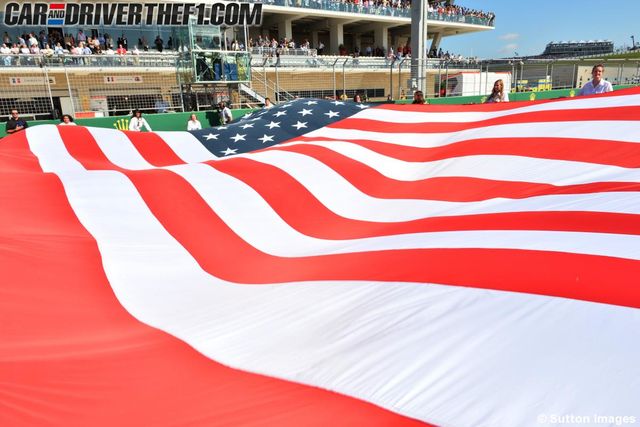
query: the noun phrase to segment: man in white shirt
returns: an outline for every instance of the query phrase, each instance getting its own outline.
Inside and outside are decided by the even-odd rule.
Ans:
[[[579,95],[586,95],[599,94],[613,91],[611,83],[602,79],[604,68],[603,64],[598,64],[593,67],[592,72],[592,80],[588,82],[584,85],[580,91]]]

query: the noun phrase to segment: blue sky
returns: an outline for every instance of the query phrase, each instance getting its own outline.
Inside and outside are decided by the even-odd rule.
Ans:
[[[613,41],[616,48],[626,45],[631,46],[631,35],[635,36],[636,43],[640,45],[640,0],[619,0],[612,2],[589,0],[457,0],[456,4],[470,8],[492,11],[496,14],[496,28],[492,31],[444,38],[440,47],[453,53],[484,58],[493,58],[513,56],[516,51],[520,56],[541,54],[548,42],[564,40],[585,40],[604,39]]]

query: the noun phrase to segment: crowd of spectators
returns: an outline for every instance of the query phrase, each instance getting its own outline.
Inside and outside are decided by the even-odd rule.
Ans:
[[[316,9],[325,9],[332,10],[338,7],[340,10],[350,12],[365,12],[379,14],[386,11],[393,15],[395,10],[408,11],[411,7],[411,0],[285,0],[281,2],[286,5],[298,7],[308,7]],[[457,5],[448,0],[428,0],[428,12],[436,19],[447,19],[465,17],[473,17],[488,20],[491,26],[495,17],[494,13],[476,10]],[[275,4],[276,0],[265,0],[265,3],[271,4]]]
[[[454,4],[448,1],[430,1],[427,8],[428,13],[435,14],[440,18],[445,17],[473,17],[487,20],[489,25],[493,25],[495,14],[491,12],[487,12],[473,9]]]
[[[314,51],[308,39],[304,39],[302,43],[298,44],[295,40],[286,38],[278,40],[274,37],[263,37],[261,34],[256,40],[250,39],[248,44],[252,49],[254,54],[261,54],[265,57],[276,58],[276,63],[280,56],[292,53],[295,48],[299,54],[321,55],[325,54],[325,45],[320,41]],[[366,57],[383,57],[388,61],[395,61],[411,57],[411,45],[407,43],[396,48],[390,47],[385,51],[382,47],[376,46],[368,45],[362,49],[356,46],[352,51],[347,50],[343,44],[339,46],[337,54],[340,56],[351,56],[355,58]],[[441,49],[428,52],[428,58],[435,58],[447,61],[472,63],[478,60],[475,58],[467,58],[461,55],[451,53]]]
[[[79,55],[124,55],[128,53],[136,55],[143,51],[154,50],[161,53],[164,49],[172,50],[174,46],[172,37],[165,43],[159,35],[152,41],[153,50],[143,34],[132,46],[124,33],[114,41],[113,37],[107,33],[101,34],[94,32],[90,35],[85,34],[82,30],[78,30],[76,36],[70,33],[63,34],[55,31],[47,34],[43,29],[38,36],[33,33],[19,35],[13,38],[5,31],[2,37],[1,54],[38,54],[49,56],[66,54]],[[5,65],[11,65],[6,63],[11,58],[4,57]]]

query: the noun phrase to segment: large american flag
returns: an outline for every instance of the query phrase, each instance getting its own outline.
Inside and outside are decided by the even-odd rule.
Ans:
[[[640,417],[640,88],[605,95],[550,101],[467,106],[385,105],[367,108],[301,100],[244,119],[226,128],[189,132],[132,133],[100,128],[37,126],[0,140],[0,425],[38,425],[206,425],[381,425],[506,426],[555,425],[576,417],[603,426],[595,417]],[[265,125],[279,120],[281,135],[270,140]]]

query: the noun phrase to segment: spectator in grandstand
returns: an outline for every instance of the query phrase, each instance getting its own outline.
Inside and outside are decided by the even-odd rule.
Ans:
[[[49,57],[53,56],[54,51],[50,47],[48,43],[47,43],[41,51],[41,52],[44,56]]]
[[[7,56],[3,56],[3,61],[5,66],[10,66],[12,63],[11,50],[7,45],[6,43],[3,43],[1,47],[0,48],[0,54],[6,55]]]
[[[491,95],[487,98],[486,103],[509,102],[508,93],[504,91],[504,83],[502,79],[498,79],[500,80],[495,81],[492,91]]]
[[[201,123],[197,118],[196,114],[191,114],[190,118],[187,124],[187,130],[190,131],[197,130],[201,130],[202,128]]]
[[[82,52],[80,52],[84,55],[89,55],[93,54],[90,47],[87,45],[83,43],[80,43],[80,45]]]
[[[584,85],[580,91],[579,95],[588,95],[604,93],[613,91],[612,85],[607,81],[602,79],[604,71],[604,64],[596,64],[592,69],[592,80],[588,82]]]
[[[54,54],[59,55],[60,55],[64,54],[64,50],[60,43],[61,42],[58,42],[55,47],[54,50]]]
[[[61,119],[61,122],[57,125],[62,126],[75,126],[76,124],[72,116],[68,114],[64,114]]]
[[[269,97],[265,98],[264,109],[266,109],[273,108],[274,106],[270,99],[271,98],[267,98]]]
[[[119,44],[119,46],[117,50],[116,49],[116,54],[121,55],[126,55],[127,52],[123,45],[124,44]]]
[[[25,120],[20,118],[17,110],[12,108],[11,113],[11,118],[7,121],[5,129],[7,134],[12,134],[20,131],[27,128],[29,124]]]
[[[356,93],[353,99],[354,102],[357,103],[362,103],[362,98],[360,94],[358,93]]]
[[[224,125],[232,122],[233,118],[231,110],[227,107],[225,103],[221,101],[218,105],[219,109],[220,121],[220,123]]]
[[[414,94],[413,100],[412,104],[425,104],[427,103],[424,97],[424,95],[422,91],[416,91]]]
[[[169,107],[168,103],[163,100],[165,99],[159,98],[156,101],[154,106],[157,113],[165,113],[167,112]]]
[[[30,48],[38,45],[38,41],[37,39],[33,33],[30,33],[29,36],[28,40],[28,44]]]
[[[141,48],[145,51],[148,51],[149,49],[148,43],[146,38],[144,35],[139,39],[138,43]]]
[[[142,116],[142,112],[139,110],[135,110],[130,120],[129,125],[129,130],[134,131],[141,131],[143,127],[148,131],[152,131],[152,130],[148,123]]]
[[[154,41],[154,44],[159,53],[163,51],[163,43],[164,43],[160,36],[161,35],[157,35]]]

